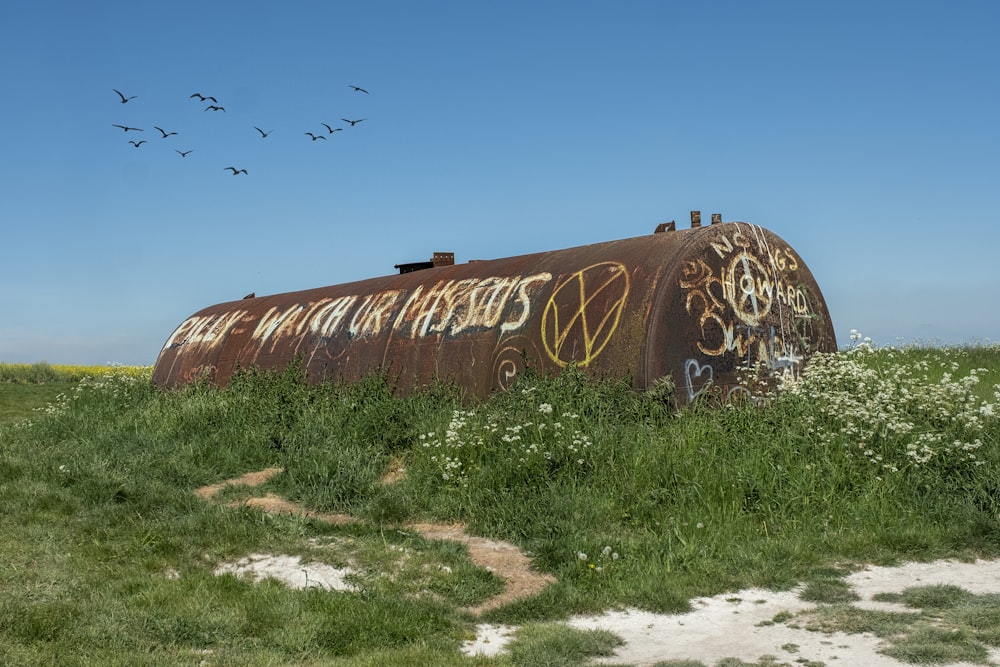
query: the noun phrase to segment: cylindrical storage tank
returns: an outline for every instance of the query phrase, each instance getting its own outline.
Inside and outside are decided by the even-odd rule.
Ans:
[[[815,280],[798,254],[778,236],[754,224],[731,222],[676,231],[662,226],[651,235],[509,258],[443,266],[345,284],[222,303],[201,310],[184,321],[168,338],[155,365],[153,380],[159,387],[177,386],[205,376],[222,386],[237,368],[281,369],[300,355],[310,380],[355,380],[376,370],[386,370],[403,391],[440,377],[452,380],[479,398],[509,386],[528,364],[544,372],[557,372],[571,363],[598,377],[628,379],[639,389],[651,388],[663,377],[673,378],[678,402],[687,403],[709,389],[724,399],[748,390],[742,379],[748,367],[766,375],[798,373],[812,353],[837,349],[828,309]]]

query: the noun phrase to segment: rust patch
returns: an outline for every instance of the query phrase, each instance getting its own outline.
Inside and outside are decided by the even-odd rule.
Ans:
[[[503,592],[477,605],[462,608],[466,612],[476,615],[534,595],[556,580],[554,576],[539,572],[533,568],[530,557],[516,546],[510,543],[469,535],[462,524],[415,523],[404,526],[428,540],[449,540],[464,544],[473,563],[488,570],[506,582]],[[296,503],[271,493],[258,497],[254,497],[229,503],[227,507],[252,507],[269,513],[297,515],[337,525],[361,522],[358,518],[345,514],[332,514],[313,512]],[[281,472],[282,468],[268,468],[215,484],[201,487],[195,490],[196,495],[209,501],[222,490],[231,486],[259,486]],[[383,481],[389,484],[405,474],[400,462],[394,462]]]

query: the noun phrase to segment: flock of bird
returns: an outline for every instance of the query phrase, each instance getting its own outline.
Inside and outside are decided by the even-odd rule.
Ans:
[[[214,113],[226,111],[225,107],[220,105],[216,97],[195,92],[189,96],[189,100],[196,100],[201,103],[212,102],[204,107],[204,111],[210,111]],[[328,130],[326,134],[307,131],[303,133],[313,142],[320,140],[326,141],[328,136],[345,129],[341,127],[335,127],[326,123],[319,123]],[[116,89],[111,89],[118,95],[121,104],[126,104],[139,97],[136,95],[127,95]],[[222,171],[231,171],[232,175],[248,175],[248,169],[232,166],[226,166]],[[112,127],[121,129],[127,134],[131,132],[145,132],[142,128],[133,127],[121,124],[112,124]],[[175,131],[168,131],[158,126],[152,127],[161,134],[161,140],[180,134]],[[365,118],[349,119],[344,117],[339,119],[353,128],[357,124],[367,119]],[[259,127],[253,126],[263,140],[268,138],[273,130],[266,131]],[[142,139],[140,140],[128,140],[128,144],[137,149],[149,141]],[[368,90],[358,86],[349,84],[348,86],[356,93],[370,94]],[[191,153],[193,149],[185,150],[173,149],[181,158],[185,158]]]

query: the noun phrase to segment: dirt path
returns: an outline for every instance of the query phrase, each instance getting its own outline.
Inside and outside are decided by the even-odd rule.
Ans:
[[[485,568],[506,582],[504,591],[480,604],[464,609],[476,615],[517,600],[535,595],[555,580],[553,576],[539,572],[533,568],[529,557],[515,545],[500,541],[469,535],[462,524],[412,523],[404,527],[430,540],[450,540],[466,545],[471,560],[475,565]],[[269,513],[295,515],[339,525],[360,522],[358,518],[345,514],[316,513],[280,496],[270,493],[263,496],[249,498],[229,503],[231,507],[253,507]],[[196,489],[195,494],[209,502],[224,489],[235,486],[255,487],[263,484],[281,472],[282,468],[269,468],[264,470],[248,473],[239,477]]]

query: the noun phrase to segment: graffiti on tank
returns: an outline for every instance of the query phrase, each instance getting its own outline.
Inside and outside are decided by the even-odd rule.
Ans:
[[[273,349],[281,342],[288,339],[302,340],[310,336],[328,339],[339,335],[348,340],[364,339],[384,335],[398,335],[415,338],[437,335],[458,336],[496,328],[502,335],[519,331],[530,318],[533,295],[553,278],[551,274],[544,272],[536,274],[440,281],[430,287],[420,286],[413,290],[388,290],[371,294],[322,298],[314,302],[270,308],[255,322],[251,338],[260,350]],[[213,345],[220,342],[231,328],[249,315],[248,311],[240,309],[221,314],[190,317],[167,340],[165,350],[195,344]]]
[[[329,338],[341,329],[342,323],[352,311],[359,297],[355,295],[321,299],[313,304],[308,315],[304,318],[295,331],[295,335],[300,337],[308,332],[321,338]]]
[[[536,340],[530,336],[522,333],[505,337],[499,341],[493,353],[493,388],[506,390],[513,384],[520,375],[525,372],[527,359],[542,359]]]
[[[189,383],[193,383],[206,378],[210,380],[215,377],[218,369],[215,365],[208,364],[210,365],[197,365],[187,370],[183,375],[184,382]]]
[[[731,305],[738,319],[754,327],[770,312],[774,295],[771,282],[768,278],[767,270],[756,257],[745,251],[741,251],[729,264],[728,272],[723,283]]]
[[[708,392],[715,387],[714,368],[710,363],[702,363],[693,358],[685,360],[683,368],[684,383],[682,387],[686,394],[688,402],[692,402],[699,396]],[[725,388],[724,398],[727,402],[732,400],[736,396],[752,397],[750,391],[742,385],[736,384]]]
[[[511,386],[519,374],[523,371],[517,355],[522,352],[517,349],[509,346],[500,350],[494,362],[494,383],[501,388],[506,389]]]
[[[587,267],[568,276],[557,284],[543,312],[541,323],[543,344],[548,357],[562,368],[573,361],[585,368],[602,352],[618,326],[629,291],[629,275],[625,266],[617,262],[602,262]]]
[[[688,402],[694,401],[698,397],[714,387],[715,379],[714,369],[710,362],[703,362],[693,358],[688,358],[683,361],[683,377],[681,389],[686,392]],[[798,372],[804,359],[803,355],[798,352],[795,345],[790,345],[784,353],[775,353],[773,345],[778,339],[772,332],[772,352],[763,370],[772,376],[789,374],[794,377]],[[736,382],[725,386],[725,400],[730,401],[735,395],[741,395],[748,398],[752,398],[752,393],[747,387]],[[761,378],[750,378],[757,381]]]
[[[683,262],[679,282],[687,314],[697,321],[699,335],[695,343],[697,350],[710,359],[731,355],[744,366],[754,368],[762,365],[773,373],[797,373],[803,360],[805,347],[800,339],[798,322],[813,317],[813,309],[807,293],[794,279],[799,262],[789,247],[769,247],[761,229],[736,226],[709,245],[718,261],[713,261],[713,254]],[[690,400],[705,390],[705,378],[712,380],[712,367],[688,358],[682,370]]]
[[[394,332],[414,338],[440,333],[452,336],[490,329],[498,329],[502,334],[519,330],[527,321],[531,311],[532,294],[541,286],[552,280],[551,274],[545,272],[526,276],[494,277],[441,281],[430,287],[418,286],[409,296],[395,319]]]
[[[383,332],[392,320],[397,304],[401,302],[405,295],[403,290],[393,290],[365,296],[350,317],[347,329],[350,339],[370,338],[378,335]]]
[[[243,309],[215,315],[191,317],[179,326],[165,343],[164,349],[173,349],[187,345],[197,345],[206,344],[211,346],[221,341],[231,328],[238,323],[247,315],[247,311]]]
[[[252,335],[252,339],[264,343],[270,341],[272,349],[279,337],[273,334],[278,331],[294,326],[299,316],[306,310],[304,306],[300,305],[283,310],[272,306],[260,319]]]
[[[683,387],[686,391],[689,402],[693,401],[697,396],[703,393],[712,386],[714,372],[711,364],[702,364],[697,360],[692,358],[684,361],[684,385]]]

